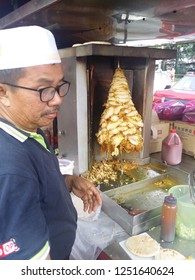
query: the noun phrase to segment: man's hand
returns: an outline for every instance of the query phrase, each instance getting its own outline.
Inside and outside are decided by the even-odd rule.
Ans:
[[[71,191],[77,196],[83,200],[84,207],[84,211],[88,211],[90,213],[98,208],[98,206],[102,204],[102,200],[98,189],[96,188],[94,184],[87,180],[81,177],[73,175],[67,175],[66,174],[65,179],[66,184],[70,191]]]

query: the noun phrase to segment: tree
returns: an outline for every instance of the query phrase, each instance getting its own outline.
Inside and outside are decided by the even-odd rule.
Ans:
[[[176,49],[177,51],[177,55],[176,59],[172,60],[167,60],[163,61],[163,67],[162,65],[163,70],[167,70],[168,67],[174,67],[176,72],[176,74],[184,74],[191,68],[195,68],[195,43],[182,43],[178,44],[172,44],[160,46],[157,47],[164,49]]]

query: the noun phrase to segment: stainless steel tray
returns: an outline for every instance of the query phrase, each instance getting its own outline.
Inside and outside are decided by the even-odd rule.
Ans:
[[[168,189],[173,186],[179,184],[183,184],[187,182],[188,178],[187,173],[182,172],[175,169],[169,168],[168,173],[157,176],[156,177],[147,179],[117,188],[112,189],[101,193],[103,201],[102,210],[109,216],[121,226],[128,234],[133,235],[146,231],[155,226],[159,225],[161,220],[161,208],[164,198],[167,193]],[[145,211],[134,216],[128,214],[127,209],[131,207]]]

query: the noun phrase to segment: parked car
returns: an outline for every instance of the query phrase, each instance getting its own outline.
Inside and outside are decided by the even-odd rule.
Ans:
[[[182,78],[172,86],[168,89],[158,90],[156,90],[153,96],[153,100],[154,104],[171,100],[177,100],[183,102],[181,103],[185,103],[192,100],[195,100],[195,72],[189,72]]]

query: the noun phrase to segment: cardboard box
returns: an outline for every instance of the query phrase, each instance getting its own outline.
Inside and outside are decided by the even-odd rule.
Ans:
[[[168,135],[170,128],[170,122],[168,121],[162,121],[158,123],[154,123],[151,125],[151,129],[150,146],[150,153],[154,153],[159,152],[162,150],[162,140]]]
[[[179,121],[175,121],[174,124],[174,129],[176,129],[177,133],[180,137],[183,144],[183,153],[195,157],[195,124],[193,124],[186,122]]]

